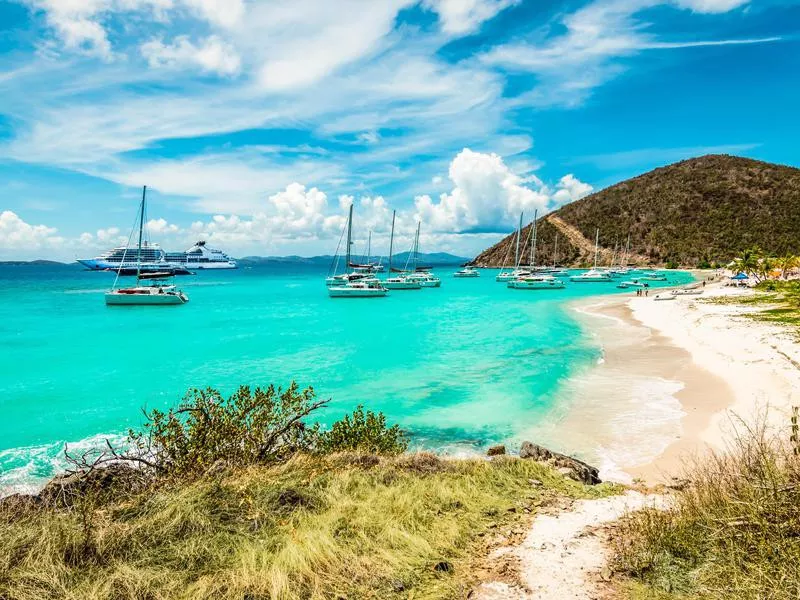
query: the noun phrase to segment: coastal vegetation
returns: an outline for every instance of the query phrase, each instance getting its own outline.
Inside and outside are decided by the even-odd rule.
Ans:
[[[595,230],[599,227],[602,263],[609,263],[615,247],[618,257],[630,236],[630,264],[674,264],[689,267],[705,268],[727,264],[737,256],[742,248],[770,248],[777,256],[800,255],[800,169],[728,155],[709,155],[683,161],[657,169],[625,181],[568,204],[539,220],[540,243],[537,255],[539,264],[552,262],[555,234],[559,233],[558,260],[567,266],[586,266],[590,262]],[[473,263],[499,267],[515,240],[511,235],[476,257]]]
[[[738,422],[738,432],[726,452],[709,454],[688,467],[686,477],[669,510],[646,510],[633,514],[622,522],[615,538],[617,570],[634,578],[629,591],[635,598],[726,599],[795,599],[800,595],[800,449],[796,409],[792,420],[791,437],[771,437],[762,424],[751,428]]]
[[[327,402],[293,384],[286,388],[240,388],[227,398],[214,389],[191,390],[179,405],[167,411],[147,411],[144,427],[129,434],[126,445],[70,456],[72,471],[54,480],[37,496],[13,496],[0,503],[0,598],[19,600],[46,598],[92,599],[245,598],[251,600],[317,598],[464,598],[480,574],[481,562],[496,539],[507,539],[541,507],[566,498],[597,497],[618,491],[611,485],[584,486],[536,460],[498,456],[490,460],[446,460],[427,453],[407,453],[407,439],[398,427],[388,425],[383,416],[361,408],[325,429],[306,421]]]

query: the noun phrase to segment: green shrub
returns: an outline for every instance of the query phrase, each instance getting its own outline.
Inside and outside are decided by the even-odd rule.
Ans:
[[[408,442],[397,424],[387,428],[385,416],[381,413],[366,412],[360,404],[351,415],[347,415],[332,425],[331,429],[320,434],[318,442],[318,450],[324,454],[343,451],[359,451],[376,454],[394,455],[404,452],[408,446]]]

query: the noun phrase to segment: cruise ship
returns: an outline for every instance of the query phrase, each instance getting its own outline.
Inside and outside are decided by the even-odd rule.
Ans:
[[[135,269],[138,264],[156,269],[230,269],[237,268],[237,263],[220,250],[211,249],[207,247],[205,241],[199,241],[185,252],[165,252],[159,245],[144,242],[141,249],[141,257],[139,261],[139,250],[135,247],[120,246],[91,259],[77,259],[79,263],[91,270],[104,270]]]

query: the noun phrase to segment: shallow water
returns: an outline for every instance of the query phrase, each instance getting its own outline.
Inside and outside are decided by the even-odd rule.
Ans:
[[[288,384],[293,379],[333,401],[318,418],[327,423],[359,404],[382,412],[411,432],[413,445],[455,454],[475,452],[494,442],[517,440],[528,431],[543,430],[557,421],[566,381],[596,364],[602,353],[596,340],[582,328],[567,304],[582,297],[624,292],[606,283],[568,283],[565,290],[511,290],[494,281],[495,271],[487,270],[478,279],[453,279],[453,269],[438,269],[442,288],[393,292],[381,299],[328,299],[320,269],[284,265],[202,273],[177,280],[192,300],[180,307],[105,307],[102,294],[112,284],[112,274],[84,271],[77,267],[0,266],[0,492],[38,485],[62,466],[60,456],[65,442],[89,445],[141,423],[141,407],[165,407],[178,402],[189,387],[215,386],[228,393],[240,385]],[[652,282],[654,287],[691,281],[689,273],[669,272],[669,282]]]

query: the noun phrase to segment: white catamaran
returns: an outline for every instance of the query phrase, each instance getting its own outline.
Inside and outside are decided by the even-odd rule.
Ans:
[[[524,275],[520,275],[507,283],[507,286],[512,289],[561,289],[565,287],[563,281],[543,272],[537,272],[535,264],[536,258],[537,228],[537,223],[538,211],[535,211],[531,234],[531,240],[529,264],[530,272]]]
[[[368,270],[357,270],[363,265],[354,265],[351,261],[353,207],[351,203],[347,224],[347,232],[345,262],[345,272],[339,276],[335,274],[326,280],[329,296],[333,298],[356,297],[381,297],[386,296],[388,289]],[[347,271],[352,268],[357,269],[351,273]],[[338,247],[337,249],[337,264],[338,262]]]
[[[156,306],[185,304],[189,300],[187,295],[180,290],[171,282],[173,272],[142,272],[143,229],[145,220],[146,187],[144,185],[138,220],[139,221],[136,283],[134,287],[116,288],[122,269],[120,268],[117,272],[112,289],[105,294],[105,303],[110,306],[131,305],[141,305]],[[124,263],[124,258],[120,263]]]
[[[506,264],[510,250],[507,252],[501,272],[495,278],[497,282],[508,282],[519,277],[524,276],[529,274],[529,271],[520,268],[520,257],[519,250],[523,217],[523,213],[521,213],[516,237],[515,248],[515,253],[514,268],[511,270],[506,270]]]
[[[611,282],[612,278],[608,271],[599,269],[598,270],[597,265],[599,246],[599,227],[596,231],[595,255],[593,268],[579,275],[570,276],[570,280],[574,282]]]
[[[420,287],[437,288],[441,286],[441,282],[440,278],[431,272],[431,267],[420,267],[418,263],[419,261],[419,245],[420,229],[421,223],[418,222],[413,249],[407,260],[406,269],[408,269],[409,261],[412,265],[412,269],[405,276],[408,280],[419,283]]]
[[[406,277],[406,270],[398,269],[392,267],[393,241],[395,225],[396,211],[393,211],[388,262],[389,277],[383,280],[383,284],[387,289],[396,290],[418,290],[422,287],[418,281],[410,280]]]

